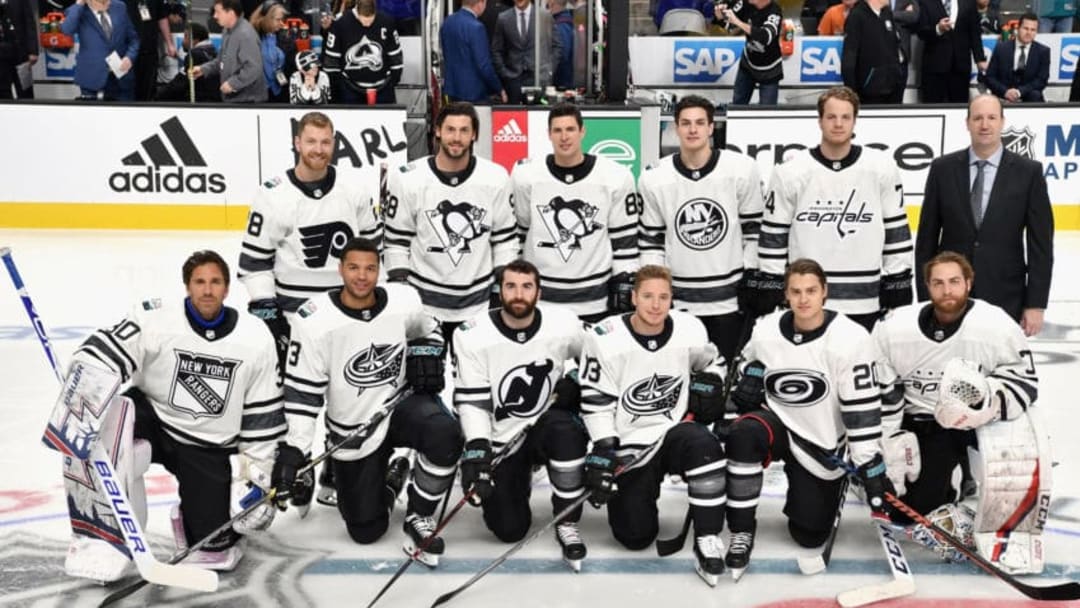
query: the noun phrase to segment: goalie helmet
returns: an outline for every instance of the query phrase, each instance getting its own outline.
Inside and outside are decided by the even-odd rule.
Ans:
[[[978,364],[961,358],[953,358],[946,364],[942,374],[938,403],[935,410],[935,419],[945,428],[969,430],[995,420],[999,417],[1000,404],[992,397],[989,385]]]
[[[295,60],[297,68],[301,73],[306,72],[311,69],[320,67],[320,63],[318,55],[313,50],[303,50],[298,53]]]

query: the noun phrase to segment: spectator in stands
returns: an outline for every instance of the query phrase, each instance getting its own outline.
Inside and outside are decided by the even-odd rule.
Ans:
[[[134,76],[134,95],[136,101],[148,101],[154,99],[157,83],[158,53],[159,45],[164,42],[166,53],[169,57],[175,57],[177,53],[171,34],[166,5],[164,0],[124,0],[129,20],[133,23],[140,39],[139,50],[132,69]]]
[[[901,86],[899,93],[900,102],[902,102],[909,76],[909,68],[912,57],[911,42],[912,35],[918,28],[920,14],[919,7],[919,0],[889,0],[893,16],[894,25],[897,29],[901,52],[903,53],[900,78]]]
[[[20,99],[33,99],[33,91],[30,70],[37,60],[39,53],[38,34],[36,14],[32,0],[0,0],[0,99],[13,99],[13,94]]]
[[[980,30],[983,35],[999,35],[1001,32],[998,9],[992,6],[991,0],[976,0],[976,3],[979,19]]]
[[[779,83],[783,76],[782,58],[780,47],[782,13],[778,4],[772,0],[737,0],[733,8],[722,2],[714,7],[714,18],[729,28],[733,28],[746,35],[746,43],[741,57],[734,87],[732,104],[744,105],[749,103],[755,87],[759,90],[759,104],[764,105],[776,105],[778,100]]]
[[[826,10],[818,25],[817,31],[818,35],[828,36],[843,35],[845,31],[845,22],[852,9],[855,5],[857,0],[842,0],[840,4],[835,5]]]
[[[462,6],[445,20],[440,30],[440,40],[442,48],[444,77],[444,94],[452,101],[485,102],[493,95],[498,95],[502,102],[506,103],[508,98],[493,65],[487,34],[478,17],[487,7],[487,0],[462,0]]]
[[[1049,79],[1050,48],[1035,41],[1039,23],[1037,15],[1029,12],[1021,16],[1014,40],[999,42],[994,49],[986,74],[986,84],[992,93],[1007,102],[1045,102],[1044,91]]]
[[[971,63],[973,57],[980,72],[986,70],[987,62],[983,49],[975,0],[958,0],[944,3],[940,0],[920,0],[920,17],[918,35],[924,41],[920,69],[922,101],[926,103],[966,103],[970,97]],[[957,12],[954,16],[949,13],[954,6]]]
[[[297,70],[290,76],[289,95],[290,103],[294,105],[324,105],[330,103],[331,97],[331,82],[329,77],[320,67],[318,55],[312,50],[299,51],[296,57]]]
[[[491,54],[493,63],[507,96],[507,102],[511,104],[522,104],[522,86],[539,86],[535,62],[535,44],[536,10],[531,0],[515,0],[513,9],[504,11],[498,17],[492,42]]]
[[[377,104],[392,104],[396,102],[395,87],[400,81],[403,70],[403,57],[398,33],[391,18],[376,9],[375,0],[357,0],[355,6],[335,20],[331,27],[324,50],[324,68],[331,80],[335,102],[349,104],[368,104],[368,91],[372,91]]]
[[[251,23],[259,37],[263,76],[268,90],[268,101],[278,103],[288,101],[288,78],[285,72],[285,52],[279,47],[278,38],[278,33],[285,28],[284,20],[286,16],[286,10],[283,4],[277,0],[266,0],[252,14]]]
[[[712,0],[659,0],[653,15],[654,21],[658,29],[660,30],[663,19],[667,12],[673,9],[690,9],[700,11],[706,19],[713,19],[715,4]]]
[[[185,30],[182,47],[186,53],[190,55],[193,67],[216,60],[217,52],[209,37],[209,33],[206,27],[200,23],[192,22],[190,25],[191,39]],[[191,90],[186,68],[188,62],[186,56],[183,60],[184,69],[166,84],[159,87],[156,97],[157,101],[190,101]],[[195,102],[221,102],[220,79],[215,75],[205,76],[194,81]]]
[[[421,0],[379,0],[379,11],[393,18],[396,22],[396,26],[399,36],[416,36],[421,34],[422,16]]]
[[[74,82],[80,89],[80,99],[95,99],[101,97],[107,100],[130,101],[134,99],[134,75],[131,70],[139,51],[139,36],[127,15],[124,3],[113,3],[109,0],[78,0],[65,11],[65,18],[60,28],[66,35],[78,35],[80,41],[74,74]],[[114,53],[121,58],[115,72],[109,66],[105,60]]]
[[[902,99],[904,84],[901,80],[901,66],[903,59],[899,38],[899,29],[894,20],[888,0],[861,0],[851,11],[845,22],[841,65],[844,84],[856,92],[862,105],[883,104],[899,104]]]
[[[553,74],[552,83],[559,90],[574,89],[574,81],[575,26],[572,12],[567,6],[567,0],[549,0],[548,4],[549,10],[553,16],[552,55]]]
[[[258,35],[249,22],[241,16],[242,6],[240,0],[214,0],[213,17],[223,29],[221,43],[220,60],[209,61],[194,67],[193,74],[196,78],[207,76],[219,76],[221,80],[220,89],[223,101],[233,103],[252,103],[265,102],[268,97],[268,90],[265,79],[262,74],[262,60]]]
[[[1073,22],[1078,10],[1077,0],[1035,0],[1031,9],[1038,15],[1039,21],[1038,33],[1070,33],[1073,29]]]

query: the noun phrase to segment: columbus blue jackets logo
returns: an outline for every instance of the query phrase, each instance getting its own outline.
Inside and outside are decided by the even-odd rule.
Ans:
[[[504,375],[498,386],[498,401],[495,408],[494,417],[497,422],[510,417],[521,418],[531,418],[539,414],[548,401],[552,391],[550,374],[554,367],[554,361],[547,359],[513,367]]]
[[[623,394],[621,400],[622,407],[636,419],[642,416],[662,415],[671,420],[671,411],[677,406],[683,382],[681,376],[673,376],[661,374],[654,374],[650,377],[639,381],[629,387]]]
[[[383,67],[383,55],[382,46],[378,43],[371,40],[365,34],[359,42],[348,49],[345,55],[346,62],[345,70],[357,70],[366,69],[375,72],[381,71]]]
[[[177,410],[188,413],[195,418],[204,417],[220,417],[228,405],[235,375],[243,361],[175,349],[176,365],[169,400],[170,405]]]
[[[354,235],[352,228],[344,222],[337,221],[313,226],[299,227],[300,240],[304,256],[304,264],[310,268],[321,268],[325,267],[330,256],[340,258],[341,251]]]
[[[1035,160],[1035,147],[1036,135],[1026,125],[1022,130],[1011,127],[1003,131],[1002,136],[1003,145],[1005,149],[1031,160]]]
[[[820,402],[830,394],[830,386],[826,377],[823,373],[813,370],[792,369],[767,372],[765,376],[765,392],[771,400],[779,404],[791,407],[805,407],[814,405]]]
[[[483,223],[488,211],[466,202],[452,203],[448,200],[443,200],[434,209],[425,212],[427,218],[439,239],[442,246],[428,246],[427,252],[445,253],[456,267],[465,255],[472,252],[470,242],[491,231],[491,226]]]
[[[729,218],[722,205],[713,200],[705,198],[696,198],[685,203],[680,207],[675,216],[674,224],[677,237],[686,247],[696,250],[708,250],[724,239],[729,229]]]
[[[543,248],[551,248],[558,251],[564,262],[569,260],[575,250],[581,249],[581,240],[597,231],[603,226],[594,220],[598,214],[599,208],[578,199],[567,200],[557,196],[547,204],[536,206],[540,218],[552,239],[548,241],[538,241],[537,246]]]
[[[345,381],[358,389],[358,395],[363,393],[365,389],[387,384],[396,385],[400,374],[404,352],[404,343],[394,344],[374,344],[353,356],[345,365],[344,373]]]

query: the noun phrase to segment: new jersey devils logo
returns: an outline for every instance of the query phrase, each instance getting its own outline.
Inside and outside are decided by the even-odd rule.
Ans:
[[[600,209],[579,199],[566,200],[561,197],[556,197],[545,205],[537,205],[537,210],[544,225],[551,237],[552,241],[538,241],[537,246],[543,248],[552,248],[558,251],[564,261],[568,261],[575,250],[581,249],[581,240],[600,229],[602,225],[594,220]]]
[[[495,421],[503,420],[510,417],[521,418],[531,418],[537,415],[547,402],[552,392],[550,374],[554,367],[554,361],[547,359],[514,367],[505,374],[499,384],[498,391],[498,401],[495,405]]]
[[[621,400],[623,408],[636,419],[641,416],[662,415],[671,420],[671,411],[677,406],[682,386],[682,377],[654,373],[651,377],[638,381],[623,393]]]
[[[358,389],[358,395],[363,393],[365,389],[387,384],[396,385],[401,369],[404,353],[404,346],[402,342],[395,344],[374,344],[353,356],[346,364],[344,370],[345,381]]]
[[[447,254],[453,264],[457,266],[466,253],[471,253],[470,242],[491,231],[491,226],[482,223],[487,214],[486,210],[466,202],[452,203],[448,200],[440,201],[436,208],[425,213],[431,225],[441,242],[441,246],[429,246],[426,251]]]

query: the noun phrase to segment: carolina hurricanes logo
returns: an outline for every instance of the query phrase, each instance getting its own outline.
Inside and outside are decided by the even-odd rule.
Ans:
[[[346,382],[358,389],[358,395],[362,394],[365,389],[387,384],[396,385],[400,374],[404,352],[404,346],[402,342],[395,344],[374,344],[353,356],[344,367],[344,375]]]
[[[383,69],[383,57],[382,48],[380,44],[371,40],[365,35],[358,43],[350,47],[346,53],[346,70],[355,69],[366,69],[377,72]]]
[[[793,407],[804,407],[811,406],[822,401],[830,392],[829,384],[825,375],[817,371],[811,370],[793,369],[765,373],[765,391],[776,402],[782,405]]]
[[[581,239],[592,234],[603,226],[594,220],[600,209],[579,199],[566,200],[561,197],[555,197],[546,205],[537,205],[537,210],[544,225],[553,240],[537,242],[538,247],[556,249],[564,261],[568,261],[575,250],[581,249]]]
[[[454,265],[458,265],[465,254],[471,253],[470,242],[489,232],[492,228],[482,222],[487,214],[486,210],[466,202],[452,203],[448,200],[443,200],[432,210],[426,211],[426,216],[441,242],[441,246],[429,246],[426,251],[438,253],[446,253]]]
[[[623,393],[621,401],[623,408],[636,419],[641,416],[662,415],[671,420],[671,411],[677,406],[682,386],[682,377],[654,373],[651,377],[638,381]]]
[[[547,359],[514,367],[505,374],[499,384],[498,391],[498,401],[494,414],[496,422],[510,417],[521,418],[530,418],[536,416],[547,402],[552,390],[550,374],[554,367],[554,361]]]

